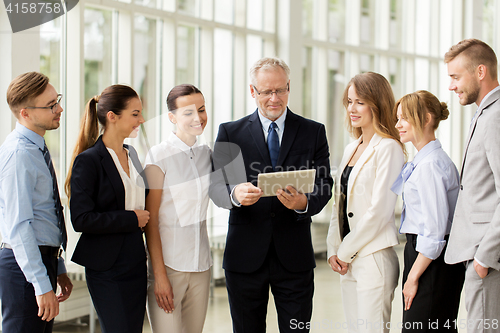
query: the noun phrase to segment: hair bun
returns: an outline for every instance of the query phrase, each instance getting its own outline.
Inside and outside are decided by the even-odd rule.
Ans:
[[[447,103],[443,102],[441,102],[441,115],[440,120],[445,120],[447,119],[449,115],[449,111],[447,105]]]

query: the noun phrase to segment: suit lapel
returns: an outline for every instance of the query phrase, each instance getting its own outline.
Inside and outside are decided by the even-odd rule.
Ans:
[[[283,135],[278,158],[277,162],[277,166],[281,166],[283,163],[290,150],[293,145],[296,135],[297,135],[300,124],[296,115],[292,113],[288,108],[287,111],[285,125],[285,129]]]
[[[379,144],[382,138],[378,134],[374,134],[368,146],[362,154],[358,160],[353,168],[349,177],[348,184],[349,193],[348,198],[352,193],[352,192],[356,179],[360,172],[362,170],[366,163],[371,157],[375,151],[374,147]]]
[[[488,97],[488,98],[483,105],[477,112],[477,114],[472,121],[466,142],[466,144],[462,161],[461,169],[460,174],[460,183],[461,183],[463,172],[464,167],[470,142],[474,133],[478,119],[482,115],[483,111],[487,108],[493,103],[500,98],[500,90],[499,90],[494,93]]]
[[[358,146],[361,139],[359,137],[358,139],[349,144],[346,148],[346,150],[341,161],[339,168],[337,171],[335,186],[336,190],[335,189],[336,201],[334,202],[339,202],[340,193],[341,193],[340,185],[340,181],[342,174],[342,173],[356,150],[357,146]]]
[[[261,155],[262,159],[266,165],[271,165],[271,160],[269,154],[262,127],[261,123],[258,116],[258,108],[249,118],[249,124],[247,128],[258,150]]]
[[[100,137],[96,143],[96,147],[101,158],[101,162],[104,171],[107,175],[112,185],[116,195],[117,199],[118,209],[125,209],[125,192],[122,180],[115,164],[112,158],[107,149],[102,141],[102,137]]]

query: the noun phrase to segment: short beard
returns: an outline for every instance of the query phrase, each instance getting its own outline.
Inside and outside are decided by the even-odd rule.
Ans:
[[[478,100],[480,91],[480,89],[479,85],[474,85],[476,86],[470,88],[472,89],[467,93],[466,99],[463,104],[462,102],[461,104],[465,106],[465,105],[469,105],[474,103]]]

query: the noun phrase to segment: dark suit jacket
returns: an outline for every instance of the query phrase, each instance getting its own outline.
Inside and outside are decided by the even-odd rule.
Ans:
[[[125,210],[125,190],[119,173],[112,158],[100,137],[94,145],[77,156],[74,162],[72,171],[70,209],[72,223],[75,231],[82,232],[71,260],[90,269],[101,271],[110,269],[115,262],[123,245],[124,239],[132,233],[136,233],[138,238],[142,239],[142,232],[138,225],[138,220],[135,212]],[[129,151],[129,156],[140,175],[143,171],[136,152],[132,146],[124,145]],[[130,258],[131,263],[144,259],[145,254],[143,244],[142,251],[138,251],[137,258]]]
[[[312,246],[310,226],[312,216],[320,212],[330,199],[333,181],[330,174],[329,151],[324,125],[294,114],[288,108],[276,171],[288,171],[316,168],[315,192],[308,194],[308,213],[300,214],[288,209],[275,197],[260,198],[256,203],[250,206],[233,207],[230,212],[229,223],[223,266],[227,270],[237,272],[248,273],[256,271],[262,265],[273,240],[279,260],[287,270],[297,272],[309,270],[315,267],[314,251]],[[247,182],[252,182],[256,187],[258,174],[264,172],[273,172],[270,158],[262,127],[257,111],[237,121],[221,124],[213,154],[215,169],[223,167],[239,153],[238,149],[227,149],[223,153],[218,148],[222,143],[229,142],[234,144],[241,150]],[[229,181],[227,193],[236,184]],[[230,179],[232,175],[225,175],[225,180]]]

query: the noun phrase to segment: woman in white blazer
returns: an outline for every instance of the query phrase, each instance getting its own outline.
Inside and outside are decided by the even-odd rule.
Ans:
[[[341,274],[341,288],[344,311],[349,332],[389,332],[390,326],[391,305],[399,276],[399,265],[397,256],[393,248],[398,242],[397,231],[394,221],[394,210],[397,197],[390,188],[398,176],[404,161],[404,147],[399,140],[399,135],[395,127],[396,120],[392,113],[395,103],[394,96],[389,82],[380,74],[368,72],[354,76],[345,89],[343,101],[347,111],[346,117],[348,130],[356,140],[346,146],[335,182],[335,201],[327,239],[328,249],[328,261],[333,270]]]

